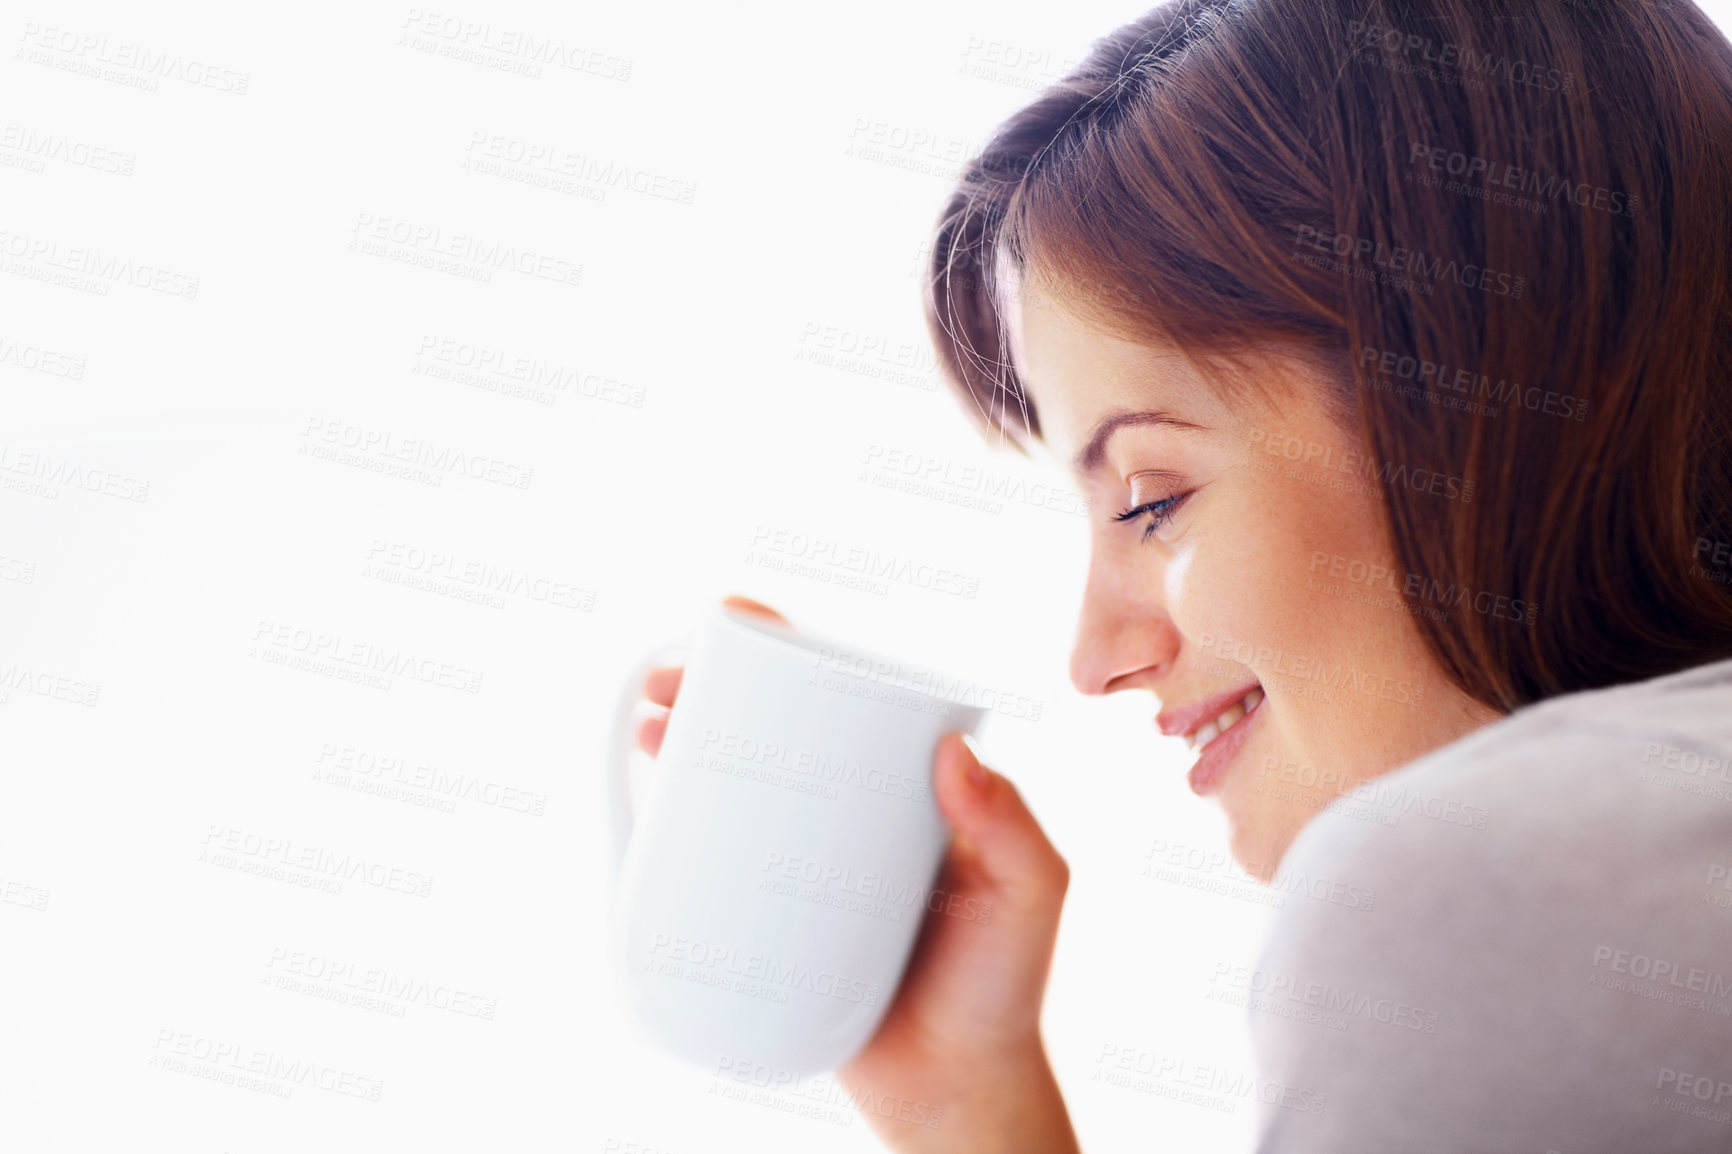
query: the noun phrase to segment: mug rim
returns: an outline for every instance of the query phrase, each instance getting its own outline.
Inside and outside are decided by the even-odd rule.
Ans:
[[[768,618],[722,605],[717,607],[720,619],[734,626],[742,627],[755,637],[799,651],[803,655],[814,658],[822,667],[825,661],[824,648],[854,659],[868,659],[875,667],[887,665],[895,671],[892,677],[858,674],[848,665],[829,665],[833,672],[854,676],[863,681],[873,681],[938,702],[964,709],[980,709],[983,714],[988,711],[982,706],[961,701],[914,682],[913,675],[924,674],[932,681],[943,680],[954,681],[959,687],[969,685],[968,680],[959,676],[947,674],[933,666],[896,659],[878,650],[840,642],[829,636],[800,631]]]

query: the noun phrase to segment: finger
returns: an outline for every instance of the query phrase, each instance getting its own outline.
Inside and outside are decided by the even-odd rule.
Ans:
[[[642,696],[655,704],[670,708],[678,693],[683,676],[684,666],[661,666],[650,669],[645,678]],[[788,619],[772,608],[754,600],[737,595],[732,595],[724,599],[724,604],[735,610],[769,618],[791,626]]]
[[[957,846],[956,863],[960,882],[988,887],[1009,902],[1029,909],[1051,907],[1061,900],[1070,880],[1068,866],[1047,838],[1012,782],[982,765],[960,734],[950,733],[940,742],[935,770],[935,792],[941,811],[955,830]]]
[[[658,755],[665,736],[668,722],[666,717],[645,717],[638,720],[636,728],[636,743],[639,749],[653,757]]]
[[[732,609],[767,617],[792,627],[792,622],[776,610],[758,601],[739,595],[730,595],[724,599],[723,604]]]
[[[654,704],[665,707],[671,707],[677,695],[683,679],[684,667],[680,666],[653,667],[645,676],[642,693],[644,698]]]

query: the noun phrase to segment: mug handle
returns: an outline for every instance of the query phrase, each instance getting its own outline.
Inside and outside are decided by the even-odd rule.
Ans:
[[[634,718],[644,679],[652,668],[665,665],[689,654],[690,645],[682,643],[669,643],[645,655],[633,668],[622,688],[617,704],[604,784],[610,830],[611,858],[616,879],[622,865],[635,822],[631,796],[630,770],[632,753],[636,747]]]

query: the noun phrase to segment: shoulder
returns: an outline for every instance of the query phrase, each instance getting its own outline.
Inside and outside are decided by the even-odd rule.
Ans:
[[[1732,662],[1724,668],[1559,698],[1530,707],[1380,778],[1318,815],[1295,841],[1274,883],[1290,895],[1275,918],[1253,982],[1268,994],[1260,1005],[1246,993],[1260,1063],[1273,1078],[1326,1080],[1308,1088],[1332,1102],[1336,1119],[1269,1117],[1268,1126],[1325,1135],[1336,1150],[1374,1148],[1381,1124],[1390,1150],[1420,1122],[1461,1139],[1482,1134],[1504,1146],[1516,1135],[1537,1149],[1600,1150],[1609,1138],[1636,1143],[1652,1127],[1707,1125],[1653,1106],[1678,1079],[1709,1075],[1729,1086],[1722,1109],[1732,1109],[1732,847]],[[1327,895],[1355,892],[1370,898],[1352,906]]]
[[[1446,863],[1464,870],[1496,868],[1519,856],[1530,864],[1507,885],[1556,873],[1574,875],[1598,862],[1635,857],[1638,844],[1662,854],[1680,840],[1732,834],[1732,661],[1664,678],[1558,697],[1524,709],[1360,786],[1320,813],[1296,839],[1283,864],[1403,874],[1420,861],[1426,865],[1409,879],[1414,886],[1443,881],[1437,867]],[[1580,861],[1557,857],[1559,851],[1575,850]],[[1731,851],[1732,840],[1708,841]],[[1556,872],[1541,867],[1546,860],[1560,867]]]

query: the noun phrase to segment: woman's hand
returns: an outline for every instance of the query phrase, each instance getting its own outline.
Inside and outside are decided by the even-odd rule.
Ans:
[[[897,997],[868,1045],[837,1072],[841,1083],[879,1137],[896,1151],[1068,1154],[1077,1150],[1067,1112],[1043,1049],[1038,1018],[1069,872],[1011,783],[981,765],[958,733],[950,733],[938,745],[934,776],[935,800],[955,833]],[[653,669],[645,679],[644,697],[670,707],[678,694],[683,668]],[[640,721],[637,743],[652,756],[659,750],[666,728],[665,716]],[[727,606],[792,624],[770,608],[745,597],[728,597]]]

